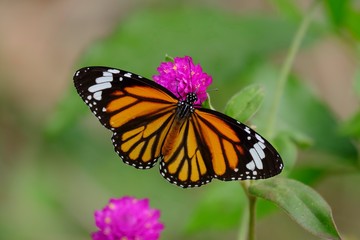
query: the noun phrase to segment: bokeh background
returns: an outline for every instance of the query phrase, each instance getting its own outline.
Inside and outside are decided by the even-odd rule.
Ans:
[[[93,212],[105,205],[109,198],[130,195],[142,198],[150,198],[151,206],[161,209],[165,228],[161,239],[236,239],[239,235],[239,228],[246,200],[238,183],[225,183],[217,181],[198,189],[181,189],[166,182],[159,174],[156,168],[146,171],[137,170],[123,164],[113,151],[109,132],[100,125],[77,96],[72,81],[72,75],[77,68],[87,65],[106,65],[129,70],[151,78],[156,72],[156,68],[165,55],[178,56],[191,55],[213,78],[215,91],[211,92],[213,106],[221,111],[229,98],[244,86],[254,82],[264,85],[265,99],[264,106],[251,121],[261,130],[266,121],[267,104],[271,99],[278,73],[296,31],[312,0],[268,0],[180,1],[148,0],[128,1],[70,0],[46,1],[40,0],[18,1],[2,0],[0,7],[0,239],[89,239],[89,234],[95,230]],[[277,126],[278,131],[296,132],[298,138],[285,154],[297,160],[293,171],[285,173],[314,187],[332,207],[335,221],[345,239],[360,239],[360,190],[358,186],[360,179],[358,168],[360,77],[359,71],[360,25],[360,3],[354,0],[328,0],[320,2],[313,21],[295,61],[290,82],[284,96]],[[257,229],[258,239],[316,239],[291,220],[287,215],[268,204],[260,202]]]

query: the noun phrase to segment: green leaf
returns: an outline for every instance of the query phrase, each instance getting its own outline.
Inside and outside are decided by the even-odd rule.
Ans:
[[[167,54],[165,56],[165,62],[174,62],[174,58],[171,56]]]
[[[330,207],[326,202],[316,191],[300,182],[293,180],[282,178],[270,179],[272,180],[259,181],[253,184],[249,188],[249,192],[258,197],[271,201],[281,208],[295,221],[305,229],[316,236],[325,239],[341,239],[335,225]]]
[[[296,162],[297,156],[297,148],[295,144],[290,138],[288,134],[284,133],[280,134],[278,134],[273,140],[272,142],[280,154],[284,162],[284,169],[282,173],[282,177],[288,175],[293,168]]]
[[[289,136],[294,142],[298,146],[303,149],[311,147],[314,143],[311,137],[306,134],[295,129],[292,129],[286,133],[290,135]]]
[[[325,1],[324,1],[326,9],[327,9],[328,15],[334,25],[337,26],[337,27],[342,25],[346,16],[349,4],[349,0],[344,0],[338,1],[340,0],[327,0]]]
[[[344,134],[348,136],[357,137],[355,138],[360,138],[360,111],[359,111],[356,113],[348,120],[341,126],[340,131]]]
[[[256,113],[260,106],[263,100],[264,95],[263,90],[258,84],[254,84],[244,88],[232,97],[228,102],[225,107],[224,113],[236,119],[241,122],[246,122]]]
[[[359,26],[360,18],[360,10],[358,9],[349,9],[348,13],[347,11],[345,26],[346,28],[352,35],[354,37],[358,40],[360,39],[360,24]]]
[[[296,163],[298,155],[298,147],[306,148],[312,145],[312,142],[310,138],[304,134],[295,130],[290,131],[283,131],[277,134],[272,140],[272,142],[280,154],[284,162],[284,169],[281,176],[286,176],[291,173]]]

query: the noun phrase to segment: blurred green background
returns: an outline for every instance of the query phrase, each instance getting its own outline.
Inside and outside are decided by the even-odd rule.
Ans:
[[[247,201],[238,182],[215,182],[197,189],[181,189],[163,179],[156,167],[145,172],[124,165],[114,152],[110,139],[111,133],[101,126],[75,92],[71,76],[77,68],[88,65],[106,65],[124,69],[149,77],[156,74],[156,68],[166,55],[177,56],[191,55],[213,79],[212,104],[221,111],[231,96],[251,83],[258,83],[264,88],[265,100],[259,111],[251,120],[261,134],[265,128],[270,105],[281,65],[300,22],[312,1],[305,0],[207,1],[173,1],[157,0],[117,1],[82,0],[81,1],[0,1],[0,227],[0,239],[89,239],[89,234],[95,230],[93,212],[106,204],[109,198],[130,195],[140,198],[150,198],[151,207],[160,208],[165,229],[161,239],[236,239]],[[360,115],[359,107],[360,91],[360,2],[353,0],[321,0],[296,60],[281,103],[274,142],[280,149],[286,165],[284,174],[308,184],[316,189],[332,207],[335,221],[344,239],[360,239],[360,187],[359,163]],[[316,239],[270,204],[259,201],[257,229],[258,239]]]

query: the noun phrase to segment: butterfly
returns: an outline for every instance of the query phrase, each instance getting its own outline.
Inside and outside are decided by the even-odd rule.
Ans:
[[[262,179],[271,177],[280,173],[283,168],[283,163],[279,154],[273,146],[259,134],[249,127],[222,113],[195,105],[197,98],[196,92],[187,93],[186,99],[181,100],[166,88],[152,81],[134,73],[118,69],[106,67],[87,67],[77,70],[73,78],[78,93],[94,114],[104,126],[112,131],[112,141],[115,151],[125,163],[139,169],[150,169],[159,161],[161,175],[170,182],[184,188],[191,187],[197,187],[208,183],[213,179],[218,179],[224,181],[239,180]]]

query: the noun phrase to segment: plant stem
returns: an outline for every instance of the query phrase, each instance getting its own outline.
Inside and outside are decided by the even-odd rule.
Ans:
[[[248,212],[244,212],[244,217],[241,222],[240,231],[238,236],[238,240],[245,240],[243,239],[250,240],[255,240],[255,230],[256,210],[256,203],[257,197],[253,195],[248,192],[248,189],[252,183],[252,181],[242,181],[240,182],[246,194],[248,201]]]
[[[309,10],[305,15],[296,33],[292,42],[288,53],[280,71],[279,77],[278,79],[273,101],[271,105],[270,114],[268,123],[267,127],[266,136],[271,139],[273,136],[275,124],[280,104],[281,98],[283,94],[285,86],[287,80],[296,55],[302,42],[310,23],[315,11],[315,7],[319,1],[318,0],[314,0],[311,5]]]
[[[256,210],[256,202],[257,198],[256,197],[251,195],[252,194],[247,194],[249,202],[249,217],[248,240],[255,240],[255,228]]]

